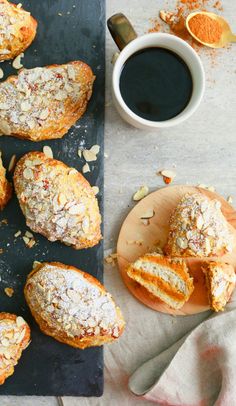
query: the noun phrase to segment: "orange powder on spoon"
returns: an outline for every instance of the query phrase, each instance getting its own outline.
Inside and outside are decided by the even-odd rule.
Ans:
[[[216,20],[204,14],[197,14],[191,18],[189,22],[189,27],[192,33],[201,41],[205,43],[211,44],[215,43],[219,41],[223,32],[221,24]]]

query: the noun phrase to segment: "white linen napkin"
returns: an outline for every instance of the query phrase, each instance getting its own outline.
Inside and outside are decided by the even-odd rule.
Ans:
[[[129,379],[129,387],[133,394],[155,402],[160,405],[171,406],[236,406],[236,294],[235,294],[225,311],[220,313],[215,313],[208,318],[172,346],[145,363],[137,369]]]

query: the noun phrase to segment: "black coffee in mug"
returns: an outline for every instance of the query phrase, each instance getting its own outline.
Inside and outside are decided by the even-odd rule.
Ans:
[[[188,104],[192,95],[193,85],[192,77],[189,68],[182,58],[175,53],[167,49],[159,47],[150,47],[135,53],[127,60],[123,67],[120,78],[120,91],[123,99],[126,104],[134,113],[143,118],[152,121],[164,121],[175,117],[183,111]]]

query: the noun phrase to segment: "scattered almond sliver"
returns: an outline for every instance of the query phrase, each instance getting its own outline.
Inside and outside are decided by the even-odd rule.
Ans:
[[[232,196],[228,196],[227,198],[227,202],[231,204],[233,203],[233,199]]]
[[[133,196],[133,200],[136,201],[138,201],[144,198],[149,192],[149,188],[145,185],[143,186],[141,186],[138,190]]]
[[[147,211],[142,214],[140,218],[143,219],[149,219],[153,217],[155,213],[153,209],[148,209]]]
[[[112,253],[114,254],[110,254],[104,258],[104,261],[108,264],[112,264],[110,265],[114,266],[116,265],[117,257],[117,253]]]
[[[14,293],[14,289],[10,287],[6,287],[4,290],[5,294],[9,297],[12,297]]]
[[[1,80],[4,76],[4,73],[2,69],[0,67],[0,78]]]
[[[90,172],[90,168],[88,164],[89,163],[87,163],[83,166],[82,171],[84,174],[88,172]]]
[[[215,191],[215,187],[213,186],[208,186],[204,184],[198,184],[197,187],[205,189],[210,191],[213,192]]]
[[[21,62],[21,58],[25,57],[24,56],[24,53],[22,53],[18,55],[13,61],[12,65],[14,69],[18,69],[17,70],[22,68],[23,66],[23,64]]]
[[[14,235],[15,238],[19,237],[21,235],[21,231],[19,229]]]
[[[31,232],[27,231],[26,231],[24,236],[22,238],[24,242],[27,247],[28,248],[32,248],[36,243],[36,241],[33,234]]]
[[[51,147],[50,147],[46,145],[46,146],[43,147],[43,153],[49,158],[53,158],[53,153]]]
[[[169,184],[173,181],[176,176],[176,173],[174,171],[170,170],[164,170],[160,171],[161,176],[163,177],[163,181],[167,184]]]
[[[10,160],[8,168],[8,171],[11,172],[14,170],[16,162],[16,155],[13,155]]]
[[[82,151],[79,147],[78,151],[78,155],[81,159],[82,155]]]
[[[98,145],[93,145],[90,149],[86,149],[82,150],[82,152],[83,156],[86,161],[86,162],[90,162],[98,160],[97,159],[97,154],[98,154],[100,150],[100,146]]]

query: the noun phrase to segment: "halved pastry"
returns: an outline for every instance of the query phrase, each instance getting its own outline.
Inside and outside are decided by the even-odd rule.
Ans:
[[[30,329],[28,325],[25,321],[21,316],[17,316],[13,314],[1,312],[0,315],[0,385],[4,383],[6,378],[10,376],[14,373],[14,366],[17,365],[18,361],[20,358],[23,350],[29,345],[30,339]]]
[[[23,52],[27,49],[33,40],[36,34],[37,25],[37,21],[30,15],[30,12],[25,11],[22,7],[20,3],[18,5],[11,3],[6,0],[0,0],[0,39],[1,37],[0,46],[0,61],[11,59]]]
[[[12,195],[12,189],[11,185],[6,178],[6,171],[3,165],[1,157],[1,152],[0,154],[0,210],[1,210],[5,207]]]
[[[203,265],[202,269],[205,275],[206,284],[207,288],[210,307],[216,312],[223,311],[226,305],[229,300],[234,289],[236,280],[233,266],[226,263],[216,262],[210,262]]]
[[[177,206],[172,215],[170,221],[170,227],[168,239],[165,249],[166,254],[172,256],[180,256],[184,257],[189,256],[197,257],[220,256],[232,251],[235,243],[235,238],[229,224],[221,211],[221,203],[217,200],[211,200],[199,193],[185,195]]]
[[[44,263],[35,262],[33,271],[28,276],[24,291],[26,300],[32,313],[42,332],[58,340],[71,346],[83,349],[92,346],[98,346],[116,339],[122,334],[124,327],[124,321],[120,310],[115,304],[111,296],[105,289],[103,285],[94,277],[72,266],[68,266],[58,262]]]
[[[87,105],[92,93],[92,88],[95,77],[90,67],[86,64],[80,61],[76,61],[61,65],[54,65],[29,69],[24,69],[20,70],[18,76],[9,76],[5,82],[0,83],[0,132],[5,135],[12,135],[17,137],[34,141],[49,139],[61,138],[69,129],[81,116],[85,112]]]
[[[180,309],[188,300],[194,289],[193,280],[188,273],[188,269],[184,261],[180,259],[171,258],[155,253],[150,253],[141,257],[128,267],[127,272],[128,276],[146,288],[147,290],[160,299],[170,307],[174,309]]]
[[[75,169],[69,167],[60,161],[47,157],[44,153],[38,152],[30,152],[22,157],[17,163],[14,174],[14,183],[15,189],[22,211],[26,218],[26,222],[33,232],[37,232],[43,235],[51,241],[57,240],[72,246],[76,249],[88,248],[98,244],[101,238],[101,233],[100,229],[101,217],[99,211],[98,203],[93,190],[85,178]]]

